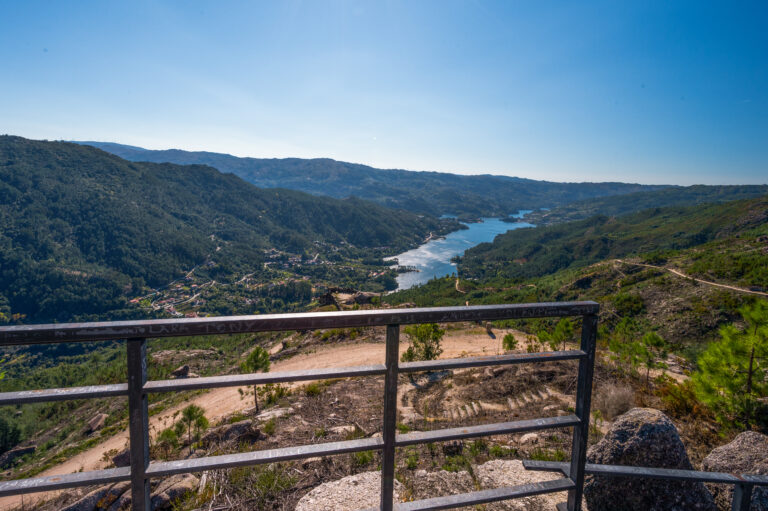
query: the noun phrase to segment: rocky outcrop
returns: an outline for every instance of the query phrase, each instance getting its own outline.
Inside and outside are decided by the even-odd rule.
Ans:
[[[693,469],[675,426],[666,415],[657,410],[646,408],[635,408],[616,419],[606,436],[588,451],[588,461],[592,463],[685,469]],[[583,490],[588,508],[592,511],[712,511],[716,509],[712,495],[702,483],[681,482],[649,479],[588,476]]]
[[[130,508],[131,502],[130,482],[121,482],[101,487],[89,493],[74,503],[66,507],[61,511],[117,511]],[[196,491],[199,485],[199,479],[191,474],[180,474],[165,479],[153,484],[153,488],[151,496],[151,509],[159,511],[172,509],[175,502],[182,498],[189,493]]]
[[[89,433],[95,432],[101,429],[105,424],[105,422],[109,415],[102,413],[97,413],[93,418],[88,421],[87,429]]]
[[[0,457],[0,468],[6,468],[10,466],[15,460],[25,455],[30,454],[35,452],[36,446],[26,446],[24,447],[16,447],[4,453]]]
[[[475,490],[474,482],[471,476],[467,471],[450,472],[444,470],[433,472],[428,472],[425,470],[416,470],[409,479],[409,483],[413,492],[412,499],[423,499],[445,495],[452,495],[470,492]]]
[[[185,364],[179,367],[171,372],[171,376],[174,378],[187,378],[189,374],[190,370],[190,366]]]
[[[126,467],[130,465],[130,453],[129,449],[126,449],[113,456],[112,461],[115,467]]]
[[[354,511],[374,507],[378,507],[380,498],[381,484],[381,472],[366,472],[346,477],[339,480],[323,484],[315,488],[303,497],[296,506],[295,511]],[[403,485],[395,479],[394,484],[394,493],[396,501],[400,501],[400,494],[403,490]]]
[[[225,425],[210,429],[202,438],[201,442],[205,447],[215,443],[222,443],[234,441],[238,442],[243,441],[254,442],[260,439],[265,438],[257,427],[255,427],[251,420],[245,420],[234,423]]]
[[[481,489],[488,489],[540,482],[560,478],[559,474],[537,471],[529,471],[524,468],[520,460],[494,460],[472,467]],[[561,492],[499,502],[486,505],[487,511],[523,511],[554,510],[557,504],[566,501],[567,496],[565,492]]]
[[[733,441],[715,449],[703,460],[702,469],[706,471],[722,472],[738,474],[768,474],[768,436],[752,431],[748,431],[738,435]],[[708,486],[712,492],[719,508],[729,510],[731,506],[733,491],[733,485],[717,485],[713,484]],[[755,487],[753,491],[750,510],[755,511],[768,511],[768,487]]]

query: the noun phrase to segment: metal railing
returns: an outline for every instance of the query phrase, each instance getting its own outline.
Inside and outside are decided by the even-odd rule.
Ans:
[[[0,497],[131,480],[133,510],[150,511],[150,480],[175,474],[236,467],[371,450],[382,450],[382,480],[380,510],[428,510],[447,509],[560,491],[568,491],[568,501],[557,506],[560,511],[580,511],[585,474],[612,477],[636,477],[729,484],[734,485],[733,510],[744,511],[749,509],[752,491],[755,486],[768,486],[768,476],[749,474],[740,475],[671,469],[586,464],[586,455],[592,381],[595,357],[598,304],[591,302],[557,303],[381,310],[251,316],[0,327],[0,346],[127,339],[128,383],[119,384],[0,393],[0,406],[52,401],[120,396],[128,396],[129,411],[130,466],[110,469],[0,482]],[[149,432],[148,395],[152,393],[373,375],[385,376],[383,432],[381,437],[307,445],[174,461],[152,462],[149,455]],[[398,375],[424,371],[557,361],[579,360],[574,414],[570,415],[401,434],[396,433]],[[147,381],[146,350],[148,339],[182,336],[214,335],[271,331],[361,327],[386,326],[385,364],[352,367],[220,376],[175,380]],[[571,462],[523,461],[527,469],[560,472],[564,478],[396,504],[393,499],[396,448],[416,444],[573,426]],[[400,325],[411,324],[558,317],[583,316],[580,349],[560,351],[398,363]]]
[[[128,396],[130,451],[130,466],[118,468],[0,482],[0,496],[46,491],[131,480],[132,509],[150,511],[150,480],[171,475],[371,450],[382,450],[381,510],[404,509],[412,510],[445,509],[559,491],[568,490],[568,510],[580,510],[586,453],[598,307],[594,301],[511,305],[377,310],[207,318],[0,327],[0,346],[52,343],[84,342],[126,339],[128,383],[119,384],[0,393],[0,405],[118,396]],[[152,393],[360,376],[383,375],[385,379],[383,430],[381,438],[367,438],[172,461],[150,461],[148,395]],[[579,371],[575,411],[572,415],[400,434],[396,433],[398,374],[426,371],[554,361],[579,360]],[[352,367],[206,377],[175,380],[147,381],[147,339],[181,336],[215,335],[253,332],[361,327],[386,326],[385,364]],[[418,444],[573,426],[572,459],[568,477],[551,481],[435,498],[395,505],[393,499],[396,447]],[[400,325],[415,324],[554,317],[583,316],[581,348],[573,350],[399,363]]]

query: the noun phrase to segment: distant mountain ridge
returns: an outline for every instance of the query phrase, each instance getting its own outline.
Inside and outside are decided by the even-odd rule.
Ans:
[[[242,158],[220,153],[172,149],[166,150],[151,150],[114,143],[89,141],[75,143],[91,145],[131,161],[169,162],[179,164],[206,164],[225,172],[232,173],[260,187],[269,188],[286,188],[339,198],[354,196],[370,200],[389,207],[405,209],[412,212],[436,215],[449,214],[465,218],[475,218],[483,216],[505,217],[522,209],[535,209],[541,207],[554,207],[589,198],[661,189],[666,186],[630,184],[614,182],[604,183],[559,183],[496,175],[461,175],[446,173],[392,169],[387,170],[329,159],[306,159],[294,158],[276,159]]]

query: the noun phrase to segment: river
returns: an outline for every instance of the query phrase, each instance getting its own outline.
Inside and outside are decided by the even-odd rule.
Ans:
[[[444,238],[432,240],[416,248],[395,256],[401,266],[410,266],[416,268],[420,271],[402,273],[397,276],[398,290],[407,289],[414,286],[423,284],[434,278],[454,274],[457,270],[456,265],[451,263],[451,259],[458,255],[463,255],[466,250],[481,243],[492,241],[497,235],[512,230],[524,227],[533,227],[533,225],[525,222],[512,223],[504,222],[495,218],[483,218],[483,222],[466,224],[470,228],[450,233]],[[515,217],[520,218],[530,211],[520,211]]]

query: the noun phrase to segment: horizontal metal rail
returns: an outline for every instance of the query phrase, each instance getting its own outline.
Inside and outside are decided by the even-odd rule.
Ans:
[[[444,429],[396,435],[396,446],[405,446],[424,443],[455,440],[467,438],[516,433],[575,426],[580,423],[579,418],[573,415],[534,419],[510,422],[489,424],[474,426]]]
[[[478,357],[434,360],[430,361],[406,362],[399,364],[399,373],[407,373],[478,367],[515,364],[549,362],[579,359],[585,357],[586,353],[580,350],[571,350],[567,351],[557,351]]]
[[[443,496],[398,504],[393,508],[397,511],[426,511],[450,509],[494,502],[569,490],[575,486],[571,479],[555,479],[553,480],[472,492],[461,494]],[[377,508],[371,508],[364,511],[378,511]]]
[[[575,316],[597,314],[600,306],[594,302],[556,302],[548,303],[401,309],[369,310],[331,312],[219,317],[58,324],[6,326],[0,328],[0,346],[31,344],[98,341],[119,339],[232,334],[271,331],[306,330],[432,323]]]
[[[751,507],[751,497],[754,486],[768,486],[768,475],[750,474],[735,474],[663,468],[594,464],[586,463],[584,469],[585,474],[607,477],[628,477],[690,482],[697,482],[734,485],[734,488],[731,507],[732,511],[749,511]],[[558,472],[569,478],[570,467],[568,463],[531,460],[526,460],[522,463],[526,469],[543,471]]]
[[[181,379],[148,381],[143,387],[144,392],[153,393],[266,384],[341,378],[384,375],[386,371],[385,364],[276,372],[272,373],[255,373]],[[416,372],[503,365],[549,362],[578,359],[584,357],[585,353],[579,350],[560,351],[451,359],[431,361],[402,363],[399,367],[399,373],[412,373]],[[128,384],[109,385],[33,390],[0,393],[0,406],[52,401],[71,400],[128,395]]]
[[[110,469],[49,476],[5,481],[0,482],[0,497],[22,494],[49,491],[101,484],[125,481],[130,480],[131,476],[130,466]]]
[[[383,451],[381,511],[395,510],[392,494],[395,448],[416,444],[556,428],[574,427],[574,452],[584,452],[589,413],[589,398],[598,306],[595,302],[551,303],[385,310],[182,319],[0,327],[0,346],[45,343],[82,342],[128,339],[128,384],[122,384],[0,393],[0,405],[119,396],[128,396],[131,463],[130,467],[0,482],[0,496],[55,490],[130,480],[134,509],[142,511],[149,509],[149,479],[170,475],[372,450]],[[352,377],[385,375],[385,401],[383,434],[381,438],[368,438],[173,461],[149,463],[147,395],[151,393]],[[579,381],[575,415],[398,434],[395,427],[398,374],[501,365],[579,360]],[[223,334],[310,329],[387,326],[385,364],[350,367],[218,376],[172,380],[146,381],[146,338]],[[583,320],[581,349],[575,350],[452,359],[398,364],[399,325],[439,322],[484,321],[581,315]],[[444,497],[397,505],[396,509],[444,509],[564,490],[580,498],[582,476],[577,473],[573,478]],[[579,505],[569,504],[569,511],[579,511]],[[574,461],[576,471],[584,468]]]
[[[43,402],[84,399],[119,396],[128,396],[128,388],[127,384],[114,384],[109,385],[88,386],[50,389],[21,391],[0,393],[0,406],[5,405],[13,405]]]
[[[585,468],[585,474],[609,477],[629,477],[659,479],[692,482],[718,483],[725,484],[739,484],[747,482],[756,486],[768,486],[768,475],[750,474],[732,474],[720,472],[712,472],[663,468],[596,464],[586,463]],[[526,469],[540,471],[558,472],[568,477],[569,467],[568,463],[532,460],[526,460],[522,462]]]

